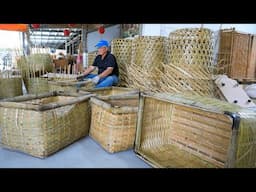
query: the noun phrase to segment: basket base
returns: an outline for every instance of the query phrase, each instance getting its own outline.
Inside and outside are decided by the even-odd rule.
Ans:
[[[216,168],[216,165],[214,165],[208,162],[193,154],[181,149],[175,145],[173,144],[167,144],[169,145],[164,145],[148,149],[141,149],[137,152],[139,156],[141,156],[142,159],[147,162],[154,167],[169,168]]]

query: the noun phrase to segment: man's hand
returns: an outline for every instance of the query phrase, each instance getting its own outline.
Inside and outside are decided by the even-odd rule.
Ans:
[[[92,82],[96,84],[99,82],[100,78],[98,75],[96,76],[93,78],[92,77]]]

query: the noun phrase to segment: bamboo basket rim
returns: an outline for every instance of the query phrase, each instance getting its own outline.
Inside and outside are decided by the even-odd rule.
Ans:
[[[102,100],[99,98],[93,96],[93,97],[90,98],[90,102],[93,104],[100,106],[105,109],[113,113],[113,114],[128,113],[134,113],[138,112],[138,107],[128,106],[123,106],[119,107],[121,106],[116,107],[106,101],[108,100],[112,100],[110,99]],[[138,97],[134,97],[126,98],[122,97],[124,98],[119,98],[122,99],[138,99]],[[117,99],[116,97],[115,99]]]
[[[19,96],[17,97],[0,100],[0,107],[11,108],[22,109],[38,111],[42,111],[49,110],[61,107],[78,103],[91,99],[89,98],[95,95],[93,94],[81,95],[73,93],[67,92],[58,92],[54,91],[52,92],[46,93],[44,94]],[[52,96],[73,96],[76,98],[73,98],[67,101],[60,101],[52,102],[47,104],[35,105],[26,103],[20,103],[18,102],[27,101],[33,99],[40,99],[50,97]]]
[[[170,96],[175,95],[179,95],[181,94],[173,93],[175,94],[169,93],[159,93],[147,92],[143,92],[142,91],[141,96],[144,97],[152,98],[167,102],[170,102],[174,104],[183,106],[187,106],[189,105],[191,107],[202,110],[202,111],[213,112],[220,114],[223,114],[228,111],[223,111],[216,108],[213,108],[209,109],[209,108],[197,105],[194,105],[199,102],[197,101],[185,99],[189,102],[191,102],[190,104],[188,103],[184,103],[181,101],[177,101],[173,100],[170,98],[167,97]],[[221,100],[215,99],[217,100],[220,102],[226,103],[226,102]],[[240,107],[230,103],[228,104],[233,105],[236,107]],[[208,98],[210,99],[214,99],[215,98]]]
[[[91,82],[91,80],[79,81],[74,80],[72,79],[73,80],[68,80],[60,81],[56,80],[58,81],[53,80],[49,80],[48,83],[51,84],[58,85],[62,85],[66,86],[64,85],[68,86],[71,85],[75,86],[78,85],[82,85],[80,86],[86,85],[86,84]]]
[[[92,91],[93,92],[95,91],[108,90],[116,89],[121,90],[125,90],[129,91],[127,90],[135,91],[135,90],[139,91],[139,89],[135,88],[123,87],[113,86],[109,86],[111,87],[107,87],[95,88],[91,88],[86,90],[88,91]]]

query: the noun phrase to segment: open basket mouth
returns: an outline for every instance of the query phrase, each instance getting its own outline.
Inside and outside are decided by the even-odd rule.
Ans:
[[[0,101],[0,113],[1,115],[0,119],[1,127],[1,142],[4,147],[26,153],[36,157],[44,158],[58,151],[66,146],[83,137],[88,135],[90,123],[90,109],[89,100],[92,94],[82,95],[76,93],[58,92],[49,92],[49,93],[34,95],[27,95],[5,99]]]
[[[213,167],[217,168],[230,167],[255,167],[256,158],[250,156],[254,154],[253,144],[249,142],[249,138],[253,140],[255,137],[254,133],[256,112],[222,101],[215,99],[199,96],[189,96],[178,94],[159,94],[143,93],[140,101],[137,127],[135,145],[135,152],[144,160],[155,167],[190,168],[198,168]],[[250,136],[247,131],[252,133]]]

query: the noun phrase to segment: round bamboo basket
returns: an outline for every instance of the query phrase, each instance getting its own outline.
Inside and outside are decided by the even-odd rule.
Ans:
[[[131,62],[136,64],[137,65],[147,69],[151,69],[154,66],[158,65],[162,62],[164,62],[165,56],[165,46],[164,41],[165,43],[165,37],[153,36],[139,36],[132,41],[132,51]]]
[[[165,72],[158,71],[161,75],[160,86],[160,91],[164,92],[168,92],[185,93],[189,94],[205,96],[214,97],[214,83],[212,79],[213,71],[213,59],[214,35],[212,31],[208,29],[202,28],[187,28],[183,29],[179,29],[169,34],[167,57],[167,64],[163,66]]]
[[[172,63],[176,65],[183,64],[190,64],[201,65],[205,66],[212,67],[213,63],[213,48],[214,33],[210,29],[204,28],[183,28],[185,29],[180,29],[170,33],[169,36],[169,41],[168,46],[169,48],[167,52],[168,58],[168,63]]]

